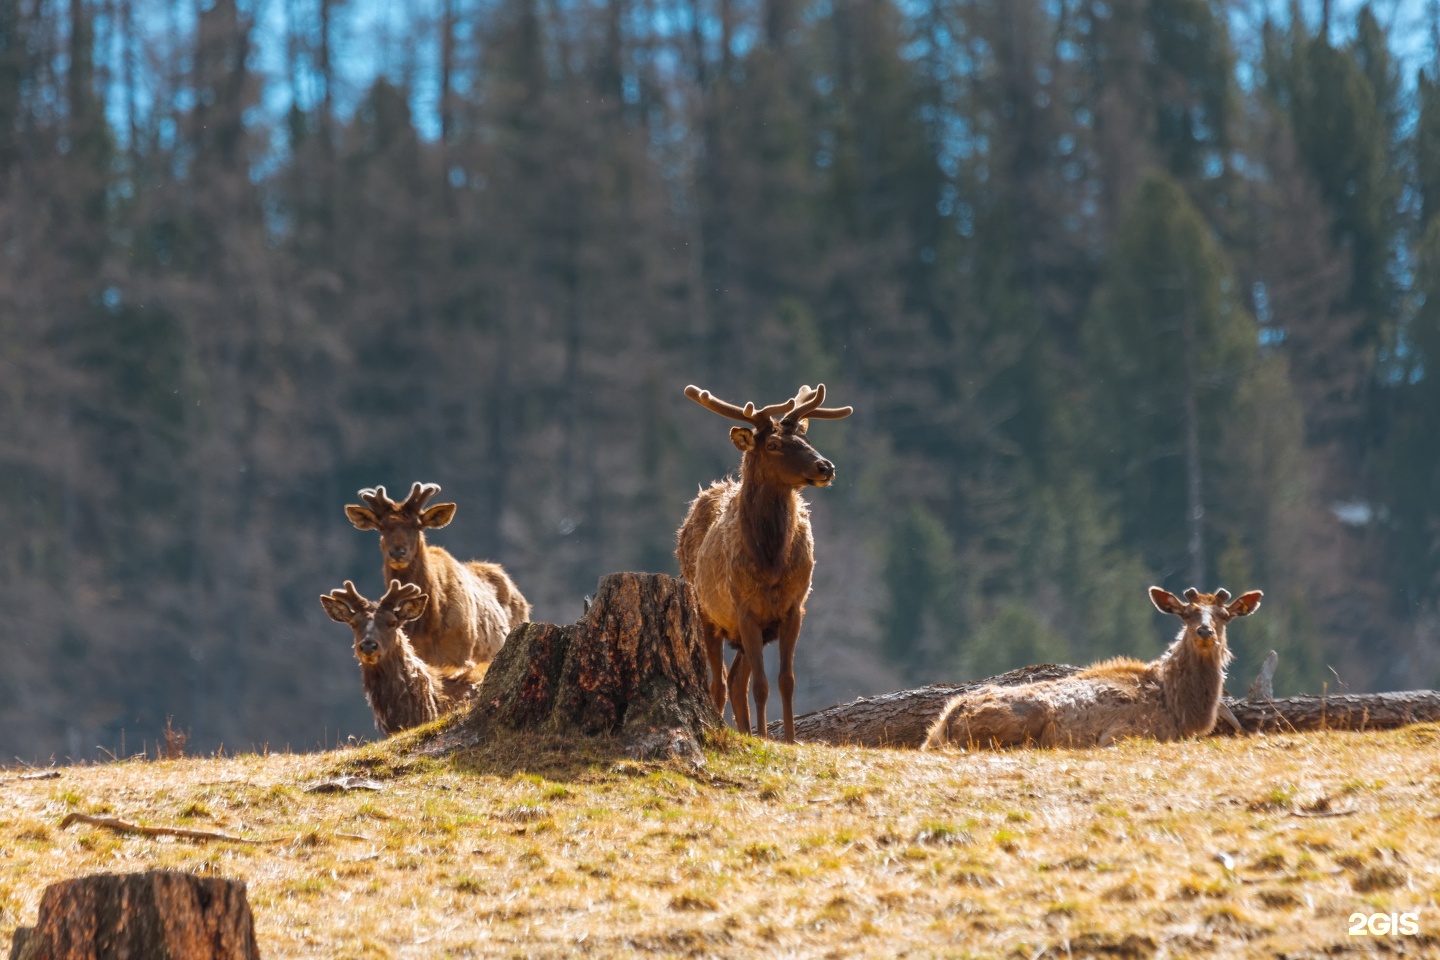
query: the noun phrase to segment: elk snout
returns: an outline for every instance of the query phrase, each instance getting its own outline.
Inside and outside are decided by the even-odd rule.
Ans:
[[[815,465],[815,472],[816,476],[813,480],[814,484],[818,486],[826,486],[834,480],[836,469],[834,464],[830,461],[822,459]]]
[[[1215,631],[1209,624],[1203,624],[1196,629],[1197,637],[1207,640],[1213,640],[1215,637]]]
[[[408,546],[401,544],[389,546],[386,552],[388,557],[392,563],[398,566],[402,566],[408,562],[410,554]]]

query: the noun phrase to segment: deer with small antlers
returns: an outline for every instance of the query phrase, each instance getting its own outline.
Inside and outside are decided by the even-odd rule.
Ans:
[[[721,714],[728,696],[723,647],[726,640],[737,650],[728,675],[728,691],[737,729],[750,732],[749,697],[754,699],[755,734],[765,737],[768,684],[764,673],[763,645],[778,641],[780,690],[786,741],[794,742],[794,654],[810,591],[814,560],[814,542],[802,488],[828,486],[835,478],[835,466],[816,451],[806,437],[808,421],[849,417],[853,408],[822,408],[826,389],[822,383],[813,390],[806,385],[794,398],[758,409],[751,402],[740,408],[692,385],[684,395],[707,409],[746,425],[730,428],[731,443],[742,453],[740,480],[718,480],[693,501],[677,537],[677,556],[684,576],[696,592],[711,678],[711,697]]]
[[[377,601],[368,601],[349,581],[319,599],[332,620],[350,625],[354,633],[354,653],[361,666],[362,684],[379,732],[385,736],[426,723],[470,702],[483,680],[487,666],[432,667],[416,655],[403,627],[422,616],[429,598],[415,585],[392,580],[386,593]]]
[[[383,486],[358,491],[364,505],[352,504],[345,507],[346,515],[358,530],[379,530],[383,560],[382,583],[393,581],[416,585],[431,601],[409,632],[410,643],[421,660],[436,666],[458,666],[492,661],[512,629],[530,619],[531,607],[501,565],[483,561],[460,562],[445,549],[425,543],[424,530],[444,528],[453,520],[457,507],[451,502],[425,507],[429,499],[441,489],[438,485],[416,483],[404,502],[390,500]]]
[[[1260,606],[1262,591],[1250,591],[1233,600],[1226,589],[1205,595],[1192,587],[1181,598],[1152,585],[1149,598],[1161,612],[1179,617],[1184,623],[1179,635],[1163,655],[1148,664],[1127,657],[1106,661],[1068,677],[1010,687],[988,686],[958,695],[947,702],[931,728],[924,747],[998,748],[1033,745],[1048,747],[1104,746],[1125,737],[1146,737],[1165,742],[1208,733],[1216,724],[1226,667],[1233,657],[1227,645],[1226,626],[1230,620],[1254,613]]]

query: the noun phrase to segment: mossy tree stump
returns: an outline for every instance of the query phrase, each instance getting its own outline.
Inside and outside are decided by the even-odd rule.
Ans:
[[[37,926],[15,930],[10,960],[123,960],[130,957],[151,960],[258,960],[259,956],[244,882],[171,871],[151,871],[131,874],[98,874],[50,884],[42,894]]]
[[[602,577],[587,613],[572,626],[528,623],[513,630],[486,675],[475,702],[458,733],[460,742],[475,742],[507,730],[617,734],[624,749],[634,756],[698,755],[698,740],[719,721],[708,695],[707,668],[693,593],[686,582],[663,574],[617,573]]]

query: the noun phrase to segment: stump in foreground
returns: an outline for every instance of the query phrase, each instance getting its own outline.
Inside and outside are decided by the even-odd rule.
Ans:
[[[258,960],[259,956],[244,882],[169,871],[153,871],[131,874],[98,874],[50,884],[42,895],[37,926],[16,929],[9,960],[121,960],[125,958],[153,958],[157,960]]]
[[[572,626],[530,622],[514,629],[490,667],[466,719],[440,746],[456,746],[478,742],[504,730],[618,735],[623,749],[634,756],[698,755],[698,742],[706,728],[719,725],[706,682],[706,663],[693,594],[686,582],[663,574],[617,573],[602,577],[587,613]]]

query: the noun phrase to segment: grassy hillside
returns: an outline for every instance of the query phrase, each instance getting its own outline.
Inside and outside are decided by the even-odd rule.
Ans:
[[[1420,726],[1394,732],[1220,739],[1174,744],[1130,742],[1113,749],[962,755],[772,745],[731,734],[706,753],[705,765],[637,763],[530,738],[434,760],[417,754],[414,737],[327,754],[254,756],[62,768],[58,780],[21,780],[18,769],[0,773],[0,950],[18,923],[33,923],[44,884],[84,872],[173,867],[246,879],[265,957],[866,956],[1295,956],[1440,951],[1440,726]],[[120,836],[89,826],[57,827],[71,811],[284,841],[262,846]],[[1420,937],[1351,937],[1352,913],[1419,911]],[[363,774],[384,784],[381,791],[307,793],[308,784],[343,773]]]

